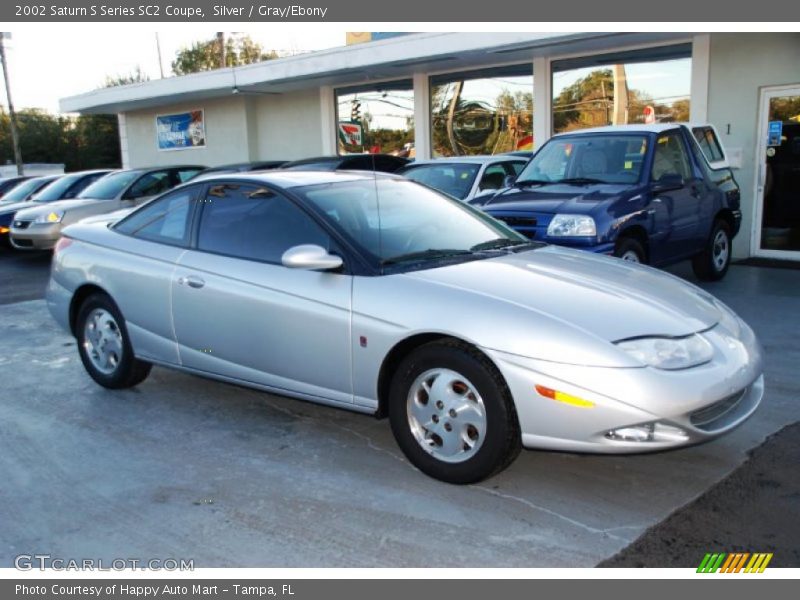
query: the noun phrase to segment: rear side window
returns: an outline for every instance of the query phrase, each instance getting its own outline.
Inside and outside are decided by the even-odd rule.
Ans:
[[[187,245],[190,235],[190,221],[194,200],[199,187],[193,186],[177,190],[168,194],[145,206],[118,223],[114,228],[116,231],[139,238],[174,245]]]
[[[720,144],[713,128],[709,127],[696,127],[692,129],[693,134],[705,157],[708,162],[712,163],[724,160],[724,155]]]
[[[509,174],[516,177],[521,173],[525,166],[526,166],[527,162],[523,161],[514,161],[512,162],[506,163],[507,169],[510,171]]]
[[[310,216],[288,199],[264,187],[234,184],[223,184],[210,187],[205,201],[198,233],[197,246],[199,250],[246,259],[279,264],[285,251],[299,244],[316,244],[330,250],[332,242],[330,238]]]
[[[181,169],[177,170],[177,177],[179,182],[183,183],[187,181],[195,176],[204,169],[198,168],[188,168],[186,169]]]
[[[165,170],[145,174],[131,186],[130,190],[126,193],[125,197],[133,199],[156,195],[170,189],[173,185],[171,181],[170,172]]]
[[[505,167],[501,164],[497,163],[498,164],[489,165],[484,172],[479,183],[479,188],[481,191],[486,190],[496,190],[502,188],[506,175]]]

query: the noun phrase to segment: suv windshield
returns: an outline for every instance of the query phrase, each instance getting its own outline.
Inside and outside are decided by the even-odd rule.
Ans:
[[[517,184],[533,183],[542,184],[565,182],[579,184],[588,183],[630,184],[639,182],[647,149],[647,136],[638,134],[587,134],[571,136],[558,137],[551,140],[536,154],[517,178]]]
[[[297,188],[293,190],[317,208],[348,238],[356,245],[377,265],[406,264],[426,262],[457,256],[480,258],[479,252],[519,245],[529,245],[529,240],[478,210],[410,181],[395,179],[345,181]]]
[[[441,164],[424,164],[409,167],[398,173],[404,177],[436,189],[462,200],[466,198],[472,188],[474,181],[479,170],[479,165],[475,164],[443,163]]]
[[[106,200],[116,198],[131,182],[143,173],[140,171],[123,171],[107,175],[84,189],[77,197],[81,199],[91,199]]]

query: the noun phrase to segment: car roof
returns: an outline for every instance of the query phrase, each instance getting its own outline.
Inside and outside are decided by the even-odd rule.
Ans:
[[[498,161],[517,161],[524,162],[526,158],[507,154],[500,154],[498,155],[476,155],[464,156],[444,157],[422,160],[416,160],[408,165],[407,168],[411,168],[418,165],[430,165],[450,163],[462,163],[481,164]]]
[[[331,171],[320,170],[298,171],[285,171],[280,169],[260,172],[241,172],[226,174],[221,174],[215,177],[210,176],[202,180],[204,184],[212,183],[216,180],[223,182],[235,181],[272,184],[286,189],[303,186],[352,181],[372,181],[377,178],[402,180],[403,178],[392,174],[380,172],[349,170]]]
[[[659,133],[685,126],[689,127],[708,126],[699,124],[679,122],[673,122],[671,123],[639,124],[615,125],[589,128],[560,133],[552,137],[598,133]]]

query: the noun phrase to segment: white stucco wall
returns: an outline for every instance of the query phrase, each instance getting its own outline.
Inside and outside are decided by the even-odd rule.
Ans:
[[[186,104],[175,104],[152,110],[138,111],[125,113],[129,167],[138,167],[154,165],[195,164],[210,166],[250,160],[250,139],[251,129],[248,125],[248,111],[246,106],[250,99],[242,96],[202,101]],[[206,146],[194,149],[159,151],[157,147],[155,119],[157,115],[179,113],[203,108],[206,134]]]
[[[756,151],[757,146],[760,87],[789,84],[800,84],[800,33],[732,34],[711,34],[709,65],[708,118],[717,128],[727,149],[742,149],[742,167],[734,171],[737,180],[742,189],[743,222],[741,231],[734,242],[734,256],[738,258],[752,256],[751,235],[754,222],[755,203]]]
[[[255,123],[257,128],[256,159],[266,160],[279,159],[292,160],[325,154],[323,139],[321,93],[318,87],[303,91],[270,95],[255,96]]]

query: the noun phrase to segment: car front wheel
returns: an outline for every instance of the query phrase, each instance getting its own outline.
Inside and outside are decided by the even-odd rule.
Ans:
[[[482,354],[469,346],[453,341],[429,343],[416,350],[402,362],[394,376],[389,402],[389,416],[393,432],[401,449],[414,465],[429,476],[449,483],[468,484],[483,480],[505,469],[521,450],[521,437],[514,405],[504,380],[492,363]]]
[[[617,242],[614,249],[614,256],[625,261],[638,263],[642,264],[646,264],[646,256],[645,251],[641,244],[635,239],[628,237],[622,237]]]
[[[109,297],[103,294],[95,294],[86,299],[79,310],[75,328],[81,360],[89,375],[101,386],[112,389],[120,389],[132,387],[142,382],[150,372],[151,364],[135,359],[123,318],[115,304]]]

